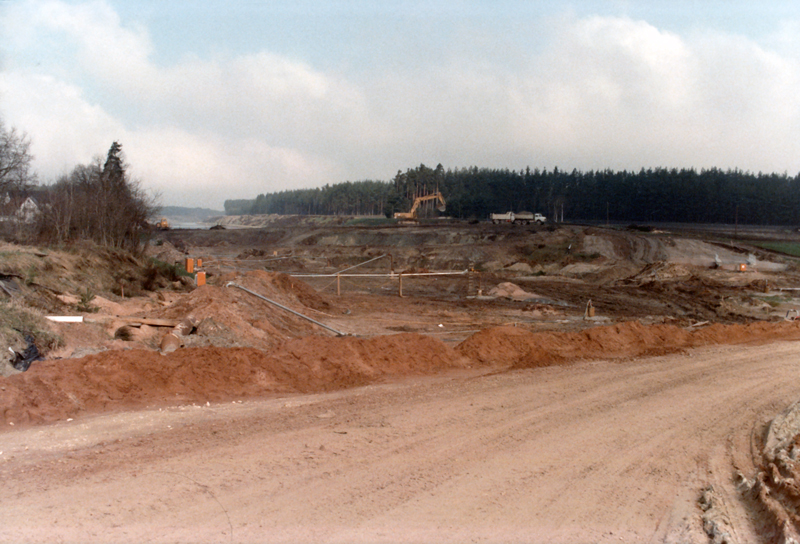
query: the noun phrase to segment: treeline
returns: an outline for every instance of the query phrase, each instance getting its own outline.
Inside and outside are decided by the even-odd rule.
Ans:
[[[776,225],[800,225],[800,175],[753,173],[739,170],[643,168],[637,172],[604,170],[587,172],[539,169],[512,170],[471,167],[445,170],[440,164],[434,169],[422,166],[399,173],[389,182],[370,181],[342,183],[317,189],[300,190],[260,195],[253,201],[226,201],[225,208],[227,214],[255,213],[345,215],[371,214],[391,216],[395,211],[408,211],[415,196],[440,190],[447,201],[447,215],[459,218],[485,219],[489,213],[524,210],[543,213],[551,219],[571,221],[687,222],[698,223],[732,223]]]
[[[339,215],[384,215],[390,186],[385,182],[369,181],[347,182],[311,189],[303,189],[267,194],[261,194],[254,200],[227,200],[224,204],[226,215],[260,214]]]

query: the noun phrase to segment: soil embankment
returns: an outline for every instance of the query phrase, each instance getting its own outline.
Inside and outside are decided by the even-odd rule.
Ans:
[[[671,325],[642,325],[635,321],[576,332],[533,332],[509,326],[487,329],[475,334],[454,348],[437,339],[417,334],[397,334],[364,339],[349,337],[336,338],[313,336],[286,341],[267,351],[250,348],[188,348],[165,354],[146,350],[111,351],[76,359],[55,360],[38,363],[34,370],[5,379],[0,389],[1,423],[18,425],[46,423],[109,410],[136,409],[152,406],[228,401],[274,394],[322,392],[469,367],[490,370],[541,367],[591,360],[628,358],[669,353],[692,347],[717,344],[733,344],[800,339],[800,322],[760,323],[745,325],[715,325],[690,331]]]

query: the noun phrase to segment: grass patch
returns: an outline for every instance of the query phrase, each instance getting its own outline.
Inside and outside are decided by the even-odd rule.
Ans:
[[[576,242],[568,240],[557,243],[541,244],[527,247],[527,260],[538,263],[548,263],[559,262],[566,257],[570,255],[571,251],[570,246],[575,247]],[[573,258],[576,255],[572,254]]]
[[[774,308],[778,307],[783,304],[791,300],[791,297],[783,295],[775,295],[773,296],[759,296],[753,297],[758,300],[762,301]]]
[[[56,275],[48,274],[56,268],[50,257],[33,248],[28,251],[18,251],[0,252],[0,273],[17,277],[23,283],[27,286],[39,285],[55,291],[64,290],[63,282]]]
[[[37,265],[38,260],[31,252],[14,251],[12,252],[4,252],[0,253],[0,273],[15,275],[21,278],[29,278],[38,274]]]
[[[8,347],[21,346],[24,342],[24,336],[28,335],[32,337],[40,351],[44,352],[52,350],[64,345],[63,339],[57,334],[51,331],[45,318],[38,312],[15,301],[0,301],[0,347],[6,351]]]
[[[753,245],[766,249],[795,257],[800,257],[800,243],[794,242],[752,242]]]

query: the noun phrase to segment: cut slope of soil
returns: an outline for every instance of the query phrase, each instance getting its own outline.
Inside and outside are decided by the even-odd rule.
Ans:
[[[692,332],[670,325],[645,326],[636,321],[571,333],[534,333],[516,327],[497,327],[478,332],[455,348],[428,336],[408,333],[363,339],[351,337],[336,338],[313,336],[286,341],[269,351],[246,348],[187,348],[165,355],[143,350],[107,352],[76,359],[44,361],[26,373],[6,378],[0,387],[0,406],[3,423],[45,423],[82,414],[124,408],[227,400],[281,393],[328,391],[379,382],[388,378],[438,373],[443,370],[478,365],[488,368],[530,368],[593,359],[624,358],[653,354],[662,354],[700,345],[751,342],[779,339],[800,339],[800,326],[794,322],[741,325],[715,325]]]
[[[0,387],[0,406],[3,423],[46,423],[82,414],[114,409],[238,399],[276,393],[313,392],[332,390],[373,383],[389,377],[426,374],[465,365],[464,359],[441,341],[418,334],[400,334],[367,339],[310,337],[288,341],[270,352],[249,348],[186,348],[166,355],[144,350],[114,351],[91,355],[84,358],[40,362],[32,371],[7,378]]]
[[[514,368],[530,368],[581,360],[635,357],[645,355],[658,355],[710,344],[734,344],[781,339],[800,339],[800,325],[796,322],[767,323],[761,322],[742,325],[728,325],[716,324],[693,331],[672,325],[644,325],[638,322],[627,322],[609,326],[597,327],[578,332],[531,332],[521,328],[506,326],[492,328],[478,332],[457,346],[457,350],[467,358],[485,365],[508,365]]]

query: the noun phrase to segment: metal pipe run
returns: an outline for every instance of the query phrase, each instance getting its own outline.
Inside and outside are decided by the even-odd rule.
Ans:
[[[453,276],[466,275],[470,273],[468,269],[463,271],[441,272],[413,273],[407,273],[403,272],[399,273],[347,274],[336,273],[330,274],[288,274],[292,277],[299,278],[329,277],[330,278],[338,276],[348,278],[358,278],[377,277],[396,278],[400,276],[407,277],[432,276]]]
[[[227,259],[226,258],[210,259],[203,261],[207,264],[212,263],[221,263],[236,262],[253,263],[268,262],[288,259],[296,257],[292,255],[283,256],[273,257],[265,259],[237,259],[233,258]]]
[[[228,282],[225,287],[235,287],[240,289],[273,305],[324,328],[334,333],[338,336],[347,336],[347,333],[343,333],[300,313],[285,306],[277,302],[267,298],[249,289],[234,282]]]
[[[377,260],[389,256],[386,254],[384,254],[379,256],[363,262],[336,272],[335,274],[338,275],[342,273],[353,269],[372,262]]]

